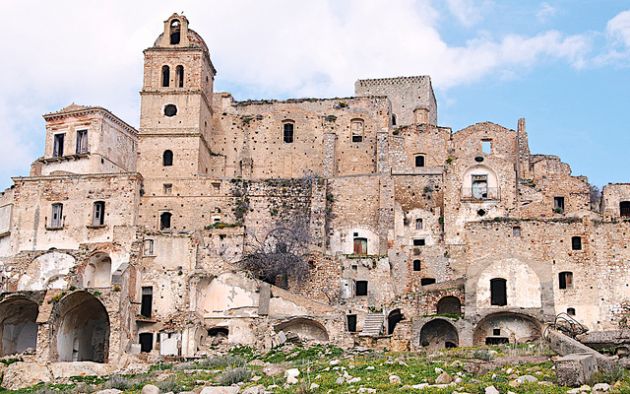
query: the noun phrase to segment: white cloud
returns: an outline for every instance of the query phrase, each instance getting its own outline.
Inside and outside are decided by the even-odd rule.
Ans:
[[[536,14],[536,16],[539,22],[545,22],[550,18],[554,16],[557,12],[557,9],[548,3],[546,2],[542,2]]]
[[[477,24],[483,20],[484,15],[484,10],[488,7],[489,3],[488,1],[462,0],[447,0],[447,5],[449,10],[459,23],[466,27],[470,27]]]
[[[630,62],[630,10],[626,10],[619,13],[608,21],[606,28],[605,37],[607,41],[607,45],[606,50],[592,59],[591,63],[596,66],[611,64],[620,64],[624,65]]]
[[[616,42],[621,44],[630,49],[630,10],[625,11],[621,12],[611,19],[607,24],[606,31],[610,38]]]
[[[162,29],[162,23],[172,12],[184,10],[192,26],[206,39],[214,63],[218,70],[217,86],[238,86],[237,99],[246,96],[335,96],[352,94],[354,80],[359,78],[407,75],[431,75],[436,87],[443,89],[475,81],[493,74],[509,74],[542,61],[559,60],[579,68],[588,50],[589,40],[580,35],[567,36],[553,30],[530,36],[509,35],[499,39],[484,35],[459,46],[449,46],[439,34],[441,21],[430,0],[350,0],[342,2],[331,0],[296,1],[292,0],[240,0],[213,2],[181,0],[174,9],[172,2],[149,0],[107,2],[11,0],[0,3],[3,15],[9,15],[0,26],[1,41],[0,49],[5,57],[0,64],[0,75],[4,76],[1,94],[0,127],[5,139],[20,147],[0,156],[0,168],[15,170],[16,163],[22,164],[24,174],[29,161],[41,154],[44,132],[40,114],[58,109],[71,102],[104,106],[135,126],[139,122],[139,92],[142,81],[142,50],[150,46]],[[487,1],[475,9],[470,2],[451,0],[452,11],[458,10],[460,21],[478,22],[483,15],[477,13]],[[0,176],[7,178],[8,172],[0,170]]]

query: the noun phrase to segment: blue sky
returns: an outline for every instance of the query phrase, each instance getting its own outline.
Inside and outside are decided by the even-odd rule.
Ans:
[[[172,13],[184,11],[192,27],[205,38],[218,73],[214,90],[232,92],[237,99],[349,96],[356,78],[431,75],[438,100],[439,123],[457,130],[480,121],[492,121],[514,129],[518,118],[526,117],[532,152],[558,155],[572,166],[574,175],[586,175],[598,187],[610,182],[630,182],[630,0],[569,1],[427,0],[312,0],[304,3],[291,0],[172,1],[152,0],[93,2],[70,0],[47,2],[31,0],[3,0],[0,7],[5,16],[0,35],[12,38],[0,40],[0,49],[4,55],[0,67],[0,129],[4,142],[0,147],[0,187],[8,187],[12,175],[27,175],[30,163],[42,154],[44,139],[43,113],[55,111],[72,102],[104,106],[137,127],[139,119],[139,95],[142,79],[142,50],[150,46],[162,29],[162,21]]]

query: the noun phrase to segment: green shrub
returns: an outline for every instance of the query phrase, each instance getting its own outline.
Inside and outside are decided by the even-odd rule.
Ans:
[[[128,390],[133,387],[133,383],[129,377],[122,375],[113,375],[104,383],[106,388],[122,390],[123,391]]]
[[[217,369],[231,367],[240,367],[246,365],[247,360],[242,357],[238,356],[230,355],[225,355],[209,358],[204,359],[196,362],[197,367],[205,369]]]
[[[252,375],[251,371],[245,367],[238,367],[232,369],[226,370],[220,377],[218,382],[222,385],[230,385],[245,381],[250,379]]]

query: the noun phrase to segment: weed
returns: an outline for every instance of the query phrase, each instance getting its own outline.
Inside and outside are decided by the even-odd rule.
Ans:
[[[219,379],[219,383],[223,385],[230,385],[242,382],[250,379],[252,375],[251,371],[245,367],[239,367],[227,370],[221,375]]]

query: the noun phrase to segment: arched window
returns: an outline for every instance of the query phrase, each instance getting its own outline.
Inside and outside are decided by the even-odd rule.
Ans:
[[[180,43],[180,24],[179,20],[176,19],[171,22],[170,27],[170,44],[172,45],[176,45]]]
[[[352,135],[352,142],[362,142],[363,140],[364,128],[364,122],[362,119],[356,118],[358,119],[354,119],[351,121]]]
[[[294,124],[291,122],[285,122],[283,125],[283,139],[285,143],[293,143],[294,139]]]
[[[160,230],[167,230],[171,228],[171,220],[172,214],[169,212],[162,212],[160,216]]]
[[[162,65],[162,87],[169,87],[170,81],[170,68],[168,65],[164,65],[163,67]]]
[[[621,217],[630,218],[630,201],[624,201],[620,202],[620,215]]]
[[[500,278],[495,278],[490,280],[491,305],[506,306],[507,302],[506,279]]]
[[[425,159],[424,155],[416,155],[415,158],[415,167],[424,167],[425,165]]]
[[[170,150],[166,150],[163,154],[163,166],[172,166],[173,162],[173,152]]]
[[[184,68],[182,65],[178,65],[176,68],[176,86],[180,88],[184,87]]]
[[[568,308],[567,309],[567,314],[571,316],[575,316],[576,315],[576,311],[575,308],[570,307]]]

